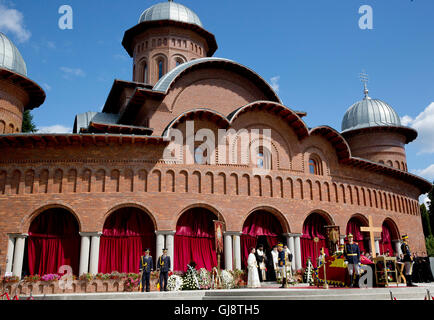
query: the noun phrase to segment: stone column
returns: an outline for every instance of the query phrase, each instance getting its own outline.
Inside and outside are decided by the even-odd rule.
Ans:
[[[158,257],[162,255],[162,250],[165,246],[165,233],[161,231],[156,231],[156,254],[155,261],[157,261]]]
[[[101,233],[99,232],[97,233],[92,233],[91,236],[90,260],[89,267],[89,273],[96,275],[98,272],[99,259],[100,239]]]
[[[89,264],[90,244],[90,238],[93,234],[85,233],[80,233],[81,239],[80,258],[79,271],[79,275],[81,275],[89,272]]]
[[[224,251],[225,265],[225,269],[228,270],[233,270],[233,258],[232,239],[232,233],[228,232],[224,232]]]
[[[295,266],[295,245],[294,236],[291,234],[289,234],[289,237],[287,239],[288,243],[288,247],[292,254],[292,259],[291,268],[292,272],[294,272],[296,271]]]
[[[176,232],[177,231],[169,231],[167,232],[166,233],[166,247],[168,250],[168,254],[171,260],[171,266],[170,270],[173,271],[174,267],[174,236]]]
[[[233,264],[235,269],[240,270],[241,270],[241,246],[240,237],[242,233],[240,232],[236,232],[234,233],[233,234],[233,246],[234,256],[234,260]]]
[[[382,239],[380,238],[375,238],[375,250],[377,255],[380,255],[381,254],[380,250],[380,246],[379,241]]]
[[[293,234],[294,238],[295,253],[294,254],[295,269],[298,270],[303,268],[302,263],[302,259],[301,242],[301,238],[302,234]]]
[[[392,240],[393,244],[394,242],[395,249],[395,253],[398,257],[399,256],[402,254],[401,245],[401,241],[399,240]]]
[[[25,239],[29,236],[26,234],[20,234],[15,236],[16,240],[15,241],[15,247],[13,261],[13,276],[18,276],[21,280],[23,262],[25,245]]]
[[[8,237],[8,248],[7,255],[6,268],[5,273],[11,273],[12,271],[13,261],[15,245],[15,235],[11,234],[9,234]]]

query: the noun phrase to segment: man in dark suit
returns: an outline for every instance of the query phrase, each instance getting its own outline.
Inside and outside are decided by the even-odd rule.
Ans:
[[[286,286],[286,265],[285,252],[283,249],[283,245],[284,244],[280,243],[278,245],[278,266],[280,270],[280,272],[282,276],[282,286],[279,288],[285,288]]]
[[[345,245],[344,250],[345,264],[347,265],[351,283],[350,282],[350,287],[358,286],[358,283],[360,275],[360,249],[357,243],[353,243],[353,236],[350,232],[347,237],[349,242]],[[355,273],[355,277],[353,277],[353,273]]]
[[[168,291],[167,286],[168,278],[168,274],[170,270],[171,266],[171,261],[169,256],[167,255],[168,249],[164,248],[163,251],[163,255],[159,257],[158,261],[157,262],[157,271],[160,271],[159,284],[160,282],[160,291]]]
[[[150,292],[150,275],[153,270],[153,260],[151,255],[150,257],[150,249],[145,249],[144,255],[141,256],[140,260],[139,269],[142,275],[141,283],[142,285],[142,291],[143,293],[146,288],[146,292]]]

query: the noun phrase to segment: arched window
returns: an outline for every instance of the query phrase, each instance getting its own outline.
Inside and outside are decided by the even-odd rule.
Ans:
[[[309,162],[309,173],[316,175],[323,175],[322,169],[322,165],[320,160],[316,157],[310,157]]]
[[[271,152],[266,148],[262,147],[261,146],[258,150],[256,157],[256,167],[259,169],[271,170],[272,168]]]
[[[148,83],[148,67],[146,62],[144,62],[143,67],[143,81],[144,83]]]
[[[160,61],[159,59],[157,63],[158,65],[158,79],[161,79],[163,77],[164,73],[164,61],[160,59]]]
[[[178,66],[184,63],[184,61],[180,58],[176,58],[175,62],[176,64],[176,66]]]
[[[201,147],[200,149],[199,147],[195,149],[194,156],[195,163],[201,165],[206,163],[207,156],[205,155],[204,154],[204,149],[203,151]],[[206,153],[206,150],[205,151]]]

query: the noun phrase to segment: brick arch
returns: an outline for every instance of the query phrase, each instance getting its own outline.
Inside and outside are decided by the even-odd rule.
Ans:
[[[135,208],[140,210],[149,216],[149,217],[153,223],[154,230],[158,230],[158,226],[157,221],[154,216],[149,209],[145,207],[145,205],[138,203],[132,203],[126,202],[128,203],[123,203],[116,205],[110,209],[105,213],[100,221],[99,221],[97,229],[101,232],[103,231],[104,225],[108,218],[113,214],[119,210],[125,208]]]
[[[366,216],[360,213],[355,213],[348,219],[346,225],[348,225],[349,221],[354,218],[359,220],[363,226],[368,226],[369,223],[368,218],[364,217]]]
[[[218,217],[218,219],[224,222],[227,227],[226,220],[227,222],[227,220],[220,210],[209,204],[204,202],[199,202],[190,205],[184,208],[176,214],[176,216],[173,220],[172,226],[172,230],[176,230],[177,225],[179,220],[182,216],[184,214],[190,210],[193,209],[198,208],[202,208],[207,210],[211,212]]]
[[[256,212],[261,211],[265,211],[273,215],[281,224],[283,233],[291,233],[290,225],[287,219],[283,213],[279,210],[271,206],[265,205],[261,206],[258,206],[251,210],[245,215],[244,215],[242,219],[240,219],[242,223],[241,226],[241,233],[245,223],[250,216]]]
[[[400,234],[399,230],[398,225],[392,217],[387,217],[383,220],[382,225],[387,224],[391,231],[392,235],[391,240],[400,240]]]
[[[83,228],[82,227],[82,222],[79,215],[78,215],[72,207],[64,203],[58,202],[53,202],[53,203],[42,206],[35,210],[31,213],[27,215],[26,215],[22,221],[20,231],[22,233],[27,233],[30,228],[31,223],[41,214],[50,209],[57,209],[55,208],[63,209],[67,211],[73,215],[76,220],[78,224],[79,232],[81,232]]]
[[[330,214],[326,211],[322,209],[316,209],[311,211],[303,217],[305,218],[303,220],[302,218],[303,224],[303,226],[305,222],[309,217],[310,215],[314,214],[318,214],[326,220],[328,226],[329,225],[336,225],[336,224],[331,214]]]

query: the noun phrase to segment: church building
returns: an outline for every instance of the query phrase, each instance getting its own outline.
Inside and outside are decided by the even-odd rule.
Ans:
[[[395,255],[400,253],[399,241],[403,234],[408,234],[411,251],[426,255],[418,198],[431,189],[431,183],[407,171],[405,146],[416,139],[418,132],[401,124],[399,115],[384,101],[371,98],[366,87],[361,99],[350,107],[342,106],[343,119],[341,131],[325,126],[310,128],[307,124],[307,114],[284,105],[272,87],[256,72],[235,61],[213,56],[218,47],[215,36],[207,30],[196,13],[179,3],[165,0],[145,10],[136,25],[125,32],[122,44],[131,58],[132,80],[114,80],[102,111],[77,114],[72,134],[20,133],[24,111],[40,107],[46,98],[42,88],[28,77],[26,64],[17,48],[4,34],[0,34],[0,272],[18,276],[57,273],[60,266],[69,265],[77,276],[85,273],[138,272],[140,255],[147,247],[156,258],[166,246],[172,259],[172,270],[185,271],[190,260],[210,271],[218,262],[213,221],[222,221],[224,249],[221,256],[221,267],[230,270],[245,268],[249,248],[262,243],[267,251],[278,242],[286,243],[294,255],[293,270],[303,269],[308,256],[315,262],[320,248],[326,246],[326,226],[339,226],[341,242],[350,231],[362,250]],[[371,248],[370,235],[359,230],[369,225],[369,218],[382,232],[375,233],[375,248]],[[247,132],[247,142],[242,139]]]

